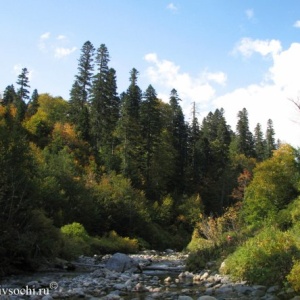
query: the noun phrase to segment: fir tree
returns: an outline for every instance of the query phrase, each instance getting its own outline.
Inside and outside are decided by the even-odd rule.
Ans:
[[[262,161],[265,157],[265,143],[260,123],[258,123],[255,128],[254,131],[254,144],[256,157],[258,161]]]
[[[33,116],[37,111],[39,106],[38,99],[39,95],[37,89],[35,89],[32,94],[30,101],[28,104],[27,115],[29,117]]]
[[[75,77],[75,81],[71,88],[69,104],[70,104],[69,114],[71,122],[75,124],[77,132],[79,133],[82,138],[88,141],[90,137],[89,115],[88,102],[90,95],[91,83],[93,72],[94,48],[91,42],[87,41],[84,44],[81,50],[81,55],[78,62],[78,73]]]
[[[237,149],[238,153],[243,154],[248,157],[253,157],[254,155],[254,145],[253,136],[249,128],[248,112],[247,112],[246,108],[243,108],[242,111],[238,111],[238,120],[236,129],[237,143]]]
[[[184,115],[181,107],[179,102],[181,101],[176,90],[172,88],[170,95],[169,102],[171,109],[172,119],[171,130],[173,138],[173,146],[176,152],[176,170],[175,174],[176,178],[173,179],[174,184],[174,188],[176,191],[176,193],[182,193],[184,189],[184,176],[185,176],[184,172],[187,160],[186,154],[187,148],[187,125],[185,124]]]
[[[17,100],[17,94],[15,90],[13,83],[12,85],[7,86],[3,94],[2,105],[6,106],[15,103]]]
[[[275,131],[273,126],[273,122],[270,118],[267,122],[266,139],[266,158],[270,158],[273,154],[273,151],[276,150],[276,145],[274,135],[275,137]]]
[[[17,96],[15,104],[17,109],[17,118],[20,122],[21,121],[23,120],[25,115],[27,106],[25,101],[29,99],[29,92],[28,88],[30,88],[29,83],[28,72],[27,68],[23,68],[21,73],[18,77],[17,83],[19,86],[19,88],[17,92]]]
[[[159,102],[158,101],[155,89],[150,85],[149,85],[144,94],[144,99],[141,104],[140,114],[140,118],[141,126],[143,134],[143,150],[145,158],[145,165],[144,163],[145,172],[144,176],[146,183],[146,191],[149,196],[151,190],[153,191],[153,186],[151,189],[151,184],[152,178],[150,178],[150,171],[153,164],[153,157],[157,147],[158,147],[159,143],[161,125],[160,120]]]
[[[97,49],[96,60],[97,72],[94,78],[92,87],[91,102],[91,130],[93,141],[94,146],[96,150],[102,152],[101,148],[106,144],[105,137],[107,136],[109,112],[110,106],[110,102],[107,85],[108,79],[109,69],[108,65],[109,59],[109,53],[107,47],[103,44]]]
[[[134,187],[142,187],[142,177],[141,173],[143,157],[142,148],[142,140],[140,118],[140,106],[142,98],[142,94],[141,90],[137,84],[138,71],[136,69],[132,69],[130,73],[130,84],[126,92],[121,95],[121,112],[117,130],[117,135],[120,141],[119,150],[120,148],[121,167],[122,173],[127,177],[131,179]]]

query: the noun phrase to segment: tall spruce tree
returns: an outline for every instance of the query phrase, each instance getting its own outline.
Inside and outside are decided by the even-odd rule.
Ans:
[[[273,126],[273,122],[270,118],[267,122],[266,139],[266,158],[270,158],[273,154],[273,151],[276,150],[276,145],[274,135],[275,137],[275,131]]]
[[[173,138],[173,145],[176,152],[176,162],[177,160],[176,167],[175,177],[173,180],[175,193],[182,194],[184,187],[184,183],[185,173],[184,173],[187,160],[186,154],[187,150],[187,125],[186,125],[183,112],[179,102],[181,101],[176,90],[177,89],[172,89],[170,95],[169,102],[171,109],[172,119],[171,130]]]
[[[19,88],[17,92],[17,96],[15,104],[17,109],[17,119],[21,122],[24,118],[26,110],[27,107],[26,102],[29,98],[29,92],[28,88],[30,88],[29,83],[28,71],[27,68],[23,68],[19,76],[18,77],[17,83],[19,86]]]
[[[142,187],[142,178],[141,171],[143,163],[142,142],[140,119],[140,107],[142,99],[142,92],[137,84],[138,72],[134,67],[130,72],[130,84],[126,92],[121,95],[121,112],[117,130],[117,135],[120,141],[119,150],[121,161],[121,168],[122,172],[126,177],[130,178],[135,188],[136,187]]]
[[[229,158],[229,147],[231,140],[231,133],[230,128],[227,124],[224,115],[224,109],[217,109],[214,113],[210,112],[203,120],[201,128],[201,138],[199,144],[202,161],[200,163],[204,165],[201,167],[202,173],[202,182],[200,188],[200,193],[203,199],[207,213],[222,213],[223,207],[227,205],[228,201],[227,196],[230,192],[228,189],[230,188],[228,183],[229,177],[226,175]]]
[[[186,177],[186,184],[190,192],[195,192],[196,188],[199,183],[201,174],[200,167],[201,162],[200,161],[200,154],[198,149],[197,144],[200,138],[200,128],[196,114],[196,105],[194,101],[193,105],[192,116],[192,122],[188,127],[187,150],[187,154]]]
[[[70,98],[69,102],[70,106],[69,114],[71,122],[75,124],[77,131],[83,139],[88,140],[90,139],[90,133],[89,114],[88,101],[90,96],[90,92],[92,81],[93,69],[94,51],[95,51],[94,47],[90,41],[86,41],[81,50],[81,55],[78,61],[78,73],[75,77],[75,81],[71,89],[70,94]]]
[[[238,153],[243,154],[248,157],[252,157],[255,156],[254,149],[254,145],[253,136],[249,128],[248,112],[245,107],[242,110],[238,112],[238,120],[236,128],[237,145],[237,149]]]
[[[258,123],[255,128],[254,131],[254,139],[255,155],[258,161],[262,161],[265,157],[265,142],[261,128],[261,124],[259,123]]]
[[[17,94],[15,90],[13,83],[12,85],[8,85],[5,89],[3,94],[2,105],[6,106],[12,104],[16,102],[17,98]]]
[[[31,98],[28,104],[27,113],[26,115],[29,117],[33,116],[37,111],[39,106],[38,99],[39,95],[37,89],[34,89],[33,93],[32,94]]]
[[[143,150],[145,158],[144,167],[144,173],[146,193],[150,198],[154,189],[152,183],[153,181],[150,175],[151,168],[154,163],[153,160],[154,154],[159,145],[161,125],[160,120],[159,102],[157,96],[155,89],[150,85],[149,85],[144,94],[143,100],[141,104],[140,114],[140,118],[141,126],[143,134]]]
[[[109,70],[108,64],[110,59],[108,50],[105,44],[101,44],[97,50],[96,59],[97,72],[94,78],[92,87],[91,104],[91,131],[93,140],[93,144],[97,152],[101,152],[106,144],[106,140],[105,139],[107,136],[109,112],[110,108],[110,101],[107,86]]]

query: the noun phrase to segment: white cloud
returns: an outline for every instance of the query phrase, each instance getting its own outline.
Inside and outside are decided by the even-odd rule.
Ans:
[[[256,51],[264,56],[267,52],[272,53],[272,62],[266,76],[269,80],[267,83],[263,78],[260,83],[256,83],[243,88],[240,88],[214,99],[214,107],[224,107],[226,119],[235,131],[237,119],[237,113],[244,107],[248,110],[251,129],[252,131],[258,122],[266,129],[266,124],[268,119],[272,119],[277,137],[295,146],[300,146],[300,121],[300,111],[296,110],[294,104],[288,99],[294,99],[296,102],[299,95],[300,86],[298,78],[300,78],[300,43],[292,43],[287,50],[282,51],[279,41],[277,46],[270,47],[270,51]],[[265,45],[270,45],[269,41],[265,41]]]
[[[50,32],[45,32],[47,33],[43,33],[39,38],[39,41],[38,46],[40,50],[45,52],[47,50],[46,41],[47,40],[50,38]]]
[[[178,11],[178,7],[173,3],[169,3],[167,6],[167,9],[173,12],[174,12]]]
[[[280,41],[276,40],[254,40],[250,38],[243,38],[236,46],[233,51],[233,53],[240,52],[243,56],[247,57],[251,57],[254,52],[258,53],[262,55],[262,56],[266,56],[270,54],[273,56],[280,52],[282,49]]]
[[[65,40],[67,37],[64,35],[58,35],[57,38],[59,40]]]
[[[300,28],[300,20],[297,20],[294,24],[293,26],[297,28]]]
[[[169,60],[162,60],[154,53],[150,53],[145,56],[145,60],[150,64],[146,71],[146,75],[150,81],[159,90],[158,96],[168,102],[171,89],[174,88],[178,91],[179,96],[182,100],[181,105],[188,121],[191,115],[191,104],[195,101],[198,109],[201,113],[199,120],[201,123],[203,117],[210,111],[223,107],[225,111],[225,116],[228,123],[234,131],[236,129],[237,117],[238,112],[245,107],[249,114],[250,129],[254,132],[254,128],[259,122],[265,132],[268,118],[273,120],[276,137],[295,146],[300,146],[300,111],[296,107],[289,99],[300,101],[300,86],[299,82],[300,74],[300,43],[293,43],[286,49],[282,49],[280,41],[274,40],[260,40],[244,39],[238,44],[246,47],[239,51],[249,57],[255,52],[264,57],[268,55],[270,58],[270,65],[259,82],[254,82],[247,86],[238,88],[223,95],[217,95],[213,84],[225,85],[227,76],[224,72],[209,72],[206,70],[202,71],[197,77],[181,70],[180,66]]]
[[[55,48],[55,57],[60,59],[61,58],[65,57],[71,54],[78,49],[76,48],[78,47],[67,48],[61,47],[57,47],[59,48]]]
[[[61,34],[56,36],[56,37],[51,39],[51,34],[50,32],[46,32],[40,36],[38,46],[41,51],[45,53],[49,53],[53,55],[54,55],[54,57],[59,59],[67,56],[71,54],[78,49],[74,46],[72,47],[66,47],[68,43],[68,40],[66,36]]]
[[[246,15],[249,20],[253,18],[254,17],[254,13],[253,9],[247,9],[245,12]]]
[[[152,84],[159,87],[160,89],[158,96],[165,101],[169,100],[170,91],[174,88],[178,91],[179,97],[183,100],[182,107],[186,114],[190,114],[192,102],[196,102],[198,107],[202,110],[206,110],[209,104],[209,101],[212,100],[215,95],[215,90],[212,83],[216,83],[221,85],[225,84],[227,77],[223,72],[218,72],[214,73],[205,71],[194,77],[187,73],[180,70],[180,66],[176,65],[173,61],[159,59],[156,53],[149,53],[144,57],[147,62],[151,64],[146,71],[146,75]]]
[[[207,78],[208,81],[213,81],[218,84],[224,86],[226,83],[227,79],[227,75],[225,73],[221,72],[214,72],[216,73],[206,72],[208,73],[204,73],[206,78]]]
[[[50,32],[45,32],[47,33],[42,34],[40,37],[41,40],[45,40],[50,38]]]

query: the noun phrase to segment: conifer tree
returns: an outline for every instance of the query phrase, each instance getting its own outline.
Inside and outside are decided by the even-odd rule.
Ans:
[[[187,150],[187,155],[186,178],[186,183],[189,187],[191,191],[195,191],[197,184],[199,184],[201,174],[200,165],[201,164],[200,157],[199,148],[198,150],[197,144],[200,138],[200,128],[196,114],[196,106],[194,101],[192,115],[192,122],[188,127]]]
[[[107,48],[105,44],[101,44],[97,50],[96,59],[97,72],[94,78],[92,87],[91,104],[91,131],[93,140],[93,144],[97,152],[99,151],[103,151],[103,147],[106,145],[105,137],[107,137],[108,123],[109,123],[108,119],[110,115],[109,113],[110,107],[110,101],[109,97],[107,84],[108,80],[109,69],[108,65],[109,61],[109,53]]]
[[[122,173],[132,181],[134,187],[142,187],[142,177],[141,173],[142,163],[142,140],[140,120],[140,107],[142,98],[142,94],[141,90],[137,84],[138,71],[134,68],[130,72],[130,84],[126,92],[121,95],[121,112],[117,130],[117,135],[120,141],[119,149],[120,153]]]
[[[23,68],[21,73],[18,77],[17,83],[19,86],[19,88],[17,92],[17,96],[15,104],[17,109],[17,119],[21,122],[24,118],[27,106],[25,101],[29,99],[29,92],[28,88],[30,88],[29,83],[28,72],[27,68]]]
[[[265,143],[260,123],[258,123],[255,128],[254,131],[254,144],[256,157],[258,161],[262,161],[265,157]]]
[[[159,103],[158,101],[156,91],[150,84],[144,94],[144,99],[141,104],[140,115],[140,119],[143,136],[143,150],[145,158],[144,167],[144,176],[146,183],[146,190],[148,193],[148,195],[153,188],[151,188],[151,184],[152,178],[150,178],[150,171],[153,164],[154,164],[153,159],[154,154],[159,144],[161,124],[160,119]]]
[[[77,131],[83,139],[88,140],[90,139],[90,135],[89,116],[88,101],[90,96],[90,91],[92,82],[93,69],[94,51],[95,51],[94,47],[90,41],[86,41],[81,50],[81,55],[78,62],[78,73],[75,77],[75,81],[71,88],[69,104],[70,104],[70,109],[69,111],[70,119],[75,125]]]
[[[249,128],[248,112],[245,107],[242,109],[243,110],[238,112],[238,120],[236,128],[237,144],[237,149],[238,153],[243,154],[248,157],[253,157],[254,155],[254,147],[253,136]]]
[[[230,178],[226,175],[229,158],[229,147],[231,140],[231,132],[229,127],[226,122],[223,109],[216,109],[215,113],[210,112],[203,120],[201,130],[201,137],[199,145],[200,147],[202,170],[202,175],[201,194],[208,213],[214,212],[215,213],[222,213],[222,208],[227,205],[229,190],[230,186],[228,182]]]
[[[27,115],[29,117],[33,116],[37,111],[39,106],[38,99],[39,95],[37,89],[35,89],[32,94],[30,101],[28,104]]]
[[[266,139],[266,158],[270,158],[272,155],[274,150],[276,150],[276,145],[274,135],[275,137],[275,131],[273,126],[273,122],[270,118],[267,122]]]
[[[184,189],[184,180],[185,176],[184,172],[187,160],[186,154],[187,148],[187,125],[185,124],[184,115],[181,107],[179,102],[181,101],[176,90],[172,88],[170,95],[169,102],[171,109],[172,119],[171,130],[173,138],[173,145],[176,152],[176,170],[175,174],[176,178],[173,179],[174,184],[174,188],[177,193],[182,193]]]
[[[15,90],[13,83],[12,85],[8,85],[4,91],[3,95],[2,104],[5,106],[15,103],[17,98],[17,94]]]

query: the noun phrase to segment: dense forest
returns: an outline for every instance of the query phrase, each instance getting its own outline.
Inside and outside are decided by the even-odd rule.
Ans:
[[[215,257],[226,257],[230,271],[235,276],[249,280],[270,275],[275,276],[272,267],[273,259],[266,255],[286,255],[282,261],[290,282],[296,287],[300,285],[294,277],[295,270],[300,269],[297,231],[300,227],[299,196],[299,150],[275,140],[275,133],[272,120],[265,120],[268,129],[263,134],[261,124],[257,124],[253,133],[250,129],[247,108],[237,112],[237,123],[234,129],[227,124],[222,107],[210,113],[199,124],[195,107],[192,112],[191,122],[186,121],[180,104],[181,100],[175,88],[171,90],[168,104],[161,101],[151,85],[143,92],[138,85],[139,72],[134,68],[130,71],[128,89],[119,95],[117,91],[116,71],[109,67],[110,56],[107,47],[102,43],[97,50],[88,40],[82,47],[78,63],[78,72],[75,76],[68,100],[48,94],[39,94],[35,88],[30,97],[30,85],[27,68],[23,68],[16,82],[16,87],[12,84],[6,87],[0,101],[0,201],[1,205],[0,222],[0,270],[2,274],[21,268],[35,269],[40,263],[55,257],[71,258],[80,254],[106,253],[115,251],[132,252],[144,248],[188,250],[193,252],[190,256],[190,268],[200,268],[206,260]],[[239,266],[248,258],[247,248],[270,247],[273,242],[275,247],[265,251],[264,262],[267,271],[245,273],[232,267],[238,262]],[[282,283],[286,277],[272,279]],[[272,237],[272,243],[265,242],[266,237]],[[252,263],[261,259],[257,253]]]

